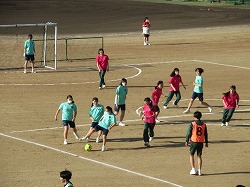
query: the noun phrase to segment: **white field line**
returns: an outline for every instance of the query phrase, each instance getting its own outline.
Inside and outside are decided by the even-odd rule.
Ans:
[[[135,175],[149,179],[164,183],[174,186],[178,187],[182,187],[182,186],[165,180],[150,176],[137,172],[123,168],[113,165],[102,162],[88,158],[75,154],[70,152],[55,148],[42,144],[34,142],[20,138],[19,138],[12,136],[1,133],[0,134],[0,135],[5,137],[20,141],[34,145],[45,148],[58,152],[64,154],[76,157],[83,160],[88,161],[101,165],[122,171]]]
[[[205,61],[199,60],[185,60],[181,61],[175,61],[157,62],[153,62],[133,64],[127,64],[123,66],[125,66],[137,69],[138,71],[139,72],[135,75],[126,78],[128,79],[136,77],[140,75],[142,71],[140,68],[136,67],[135,66],[135,65],[140,66],[138,65],[157,64],[163,64],[174,63],[191,62],[198,62],[203,63],[216,65],[229,67],[243,69],[250,70],[250,68],[246,67],[244,67],[232,65],[218,63]],[[93,82],[89,82],[73,83],[59,83],[53,84],[55,83],[39,84],[34,83],[26,84],[3,84],[5,83],[0,84],[0,86],[47,86],[64,85],[74,85],[91,84],[97,83],[100,81],[91,81]],[[117,79],[113,80],[107,80],[107,82],[111,82],[118,81],[121,79]],[[89,68],[91,67],[87,67],[85,68]]]
[[[4,132],[8,134],[17,133],[21,133],[34,132],[38,131],[55,130],[64,128],[62,127],[52,127],[50,128],[42,128],[38,129],[24,130],[18,131]],[[171,116],[161,116],[157,118],[159,119],[165,119],[180,118],[193,116],[192,112],[191,114],[187,114]],[[129,120],[124,120],[124,123],[130,123],[142,121],[141,119],[133,119]],[[238,109],[234,111],[237,112],[243,112],[250,111],[250,109]],[[221,114],[223,111],[220,112],[214,113],[203,113],[203,115],[208,115]],[[91,126],[89,125],[91,124],[84,124],[80,125],[77,125],[77,127]],[[177,122],[171,122],[174,124],[178,124],[182,122],[180,121],[175,121]],[[217,126],[219,124],[207,124],[209,125],[213,125]],[[139,109],[138,107],[137,111]],[[163,120],[162,122],[164,122]]]

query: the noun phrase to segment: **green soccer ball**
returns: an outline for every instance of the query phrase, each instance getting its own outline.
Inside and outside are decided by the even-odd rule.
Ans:
[[[92,146],[90,144],[86,144],[84,148],[86,152],[87,151],[91,151],[92,150]]]

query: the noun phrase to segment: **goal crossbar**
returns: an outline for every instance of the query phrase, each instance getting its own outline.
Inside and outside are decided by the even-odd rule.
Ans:
[[[47,68],[54,69],[56,70],[57,68],[57,23],[47,22],[48,23],[44,23],[28,24],[16,24],[4,25],[0,25],[0,28],[4,28],[23,27],[35,27],[37,26],[44,27],[45,32],[44,33],[44,39],[43,44],[44,42],[43,53],[43,57],[42,62],[43,60],[43,66]],[[54,28],[54,67],[47,66],[46,58],[47,42],[47,32],[48,26],[53,26]]]

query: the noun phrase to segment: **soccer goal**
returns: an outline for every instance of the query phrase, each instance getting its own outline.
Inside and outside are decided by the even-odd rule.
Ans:
[[[0,25],[0,44],[1,48],[0,57],[0,70],[14,69],[18,69],[23,68],[24,60],[23,53],[24,47],[24,43],[28,38],[28,34],[32,34],[35,42],[35,66],[43,67],[57,70],[57,23],[46,22],[48,23],[26,24]]]

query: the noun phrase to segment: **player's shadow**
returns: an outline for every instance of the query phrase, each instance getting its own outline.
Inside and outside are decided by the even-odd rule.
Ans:
[[[228,144],[237,143],[241,143],[250,142],[250,140],[243,140],[245,141],[239,140],[211,140],[213,141],[209,141],[209,143],[214,144],[225,144],[230,143]]]
[[[143,137],[136,137],[132,138],[113,138],[107,140],[110,142],[135,142],[142,141],[143,143]],[[154,137],[154,140],[164,140],[176,138],[181,138],[185,139],[185,137],[181,136],[176,136],[174,137]]]
[[[219,175],[229,175],[234,174],[232,175],[237,174],[250,174],[250,172],[248,171],[244,171],[246,172],[242,171],[240,172],[227,172],[215,173],[207,174],[203,174],[204,176],[208,175],[206,176]]]
[[[122,147],[116,148],[110,148],[110,150],[134,150],[149,149],[167,148],[174,148],[185,147],[185,143],[183,142],[168,142],[159,144],[159,143],[157,144],[152,142],[149,147],[144,146],[143,140],[141,140],[142,144],[142,146],[134,147],[126,147],[120,148]]]

